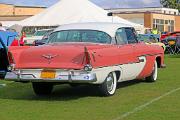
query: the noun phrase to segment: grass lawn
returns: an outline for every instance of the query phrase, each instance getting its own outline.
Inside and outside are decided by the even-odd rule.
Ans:
[[[133,113],[131,113],[137,107],[147,103],[156,98],[163,95],[168,92],[172,90],[180,87],[180,56],[166,56],[165,61],[167,68],[165,69],[159,69],[159,74],[158,81],[154,83],[139,82],[135,81],[120,83],[118,87],[117,91],[115,95],[111,97],[102,97],[98,96],[98,93],[94,87],[82,86],[73,88],[68,85],[64,85],[56,86],[52,95],[44,97],[39,97],[34,94],[31,87],[31,84],[25,84],[8,82],[4,81],[0,81],[0,83],[6,84],[5,88],[0,86],[0,120],[120,120],[121,116],[129,112],[132,114],[127,115],[123,120],[180,120],[180,90],[166,96]]]

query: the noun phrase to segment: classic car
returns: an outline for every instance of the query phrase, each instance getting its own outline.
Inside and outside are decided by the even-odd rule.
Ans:
[[[46,95],[51,93],[54,85],[65,83],[74,84],[92,84],[98,86],[99,91],[105,96],[110,96],[114,94],[116,90],[117,82],[126,81],[136,79],[145,79],[148,81],[153,82],[157,81],[158,67],[164,67],[164,52],[162,48],[156,45],[147,45],[144,43],[138,41],[134,28],[130,26],[125,24],[107,23],[78,23],[74,24],[69,24],[58,27],[55,31],[51,33],[48,40],[48,44],[40,46],[28,48],[23,50],[16,61],[15,65],[12,69],[12,72],[8,72],[5,79],[20,82],[32,82],[34,92],[38,95]]]
[[[34,46],[38,46],[41,45],[46,44],[46,43],[48,40],[48,38],[52,31],[49,32],[43,36],[44,37],[40,40],[35,40],[33,43]]]
[[[159,41],[160,37],[160,35],[152,34],[139,34],[138,36],[138,40],[145,42],[146,44],[153,45],[158,45],[164,49],[165,52],[166,48],[165,44]]]
[[[168,38],[169,37],[175,37],[179,35],[180,35],[180,31],[174,31],[176,32],[172,32],[168,33],[170,32],[166,32],[163,34],[161,34],[161,36],[160,40],[163,41],[163,40]]]

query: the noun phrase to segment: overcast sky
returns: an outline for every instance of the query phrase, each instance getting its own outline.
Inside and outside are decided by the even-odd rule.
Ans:
[[[100,6],[104,8],[131,8],[148,7],[157,7],[161,6],[159,0],[91,0],[91,1]],[[60,0],[0,0],[0,3],[6,3],[18,5],[24,5],[35,6],[33,5],[38,6],[47,6],[47,7],[52,5],[54,4],[58,1]]]

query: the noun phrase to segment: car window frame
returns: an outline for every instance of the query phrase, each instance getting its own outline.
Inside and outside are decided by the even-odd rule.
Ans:
[[[125,34],[125,27],[120,27],[122,28],[118,28],[116,31],[115,36],[115,40],[117,45],[123,45],[128,44],[126,32]],[[126,37],[125,39],[125,43],[123,44],[118,43],[117,37],[117,33],[119,29],[124,29],[124,33]]]
[[[135,44],[139,43],[138,38],[137,40],[137,35],[135,29],[132,27],[125,27],[125,29],[132,29],[132,33],[133,33],[135,37],[134,38],[134,42],[130,42],[127,38],[128,44]],[[126,35],[127,37],[127,32]],[[125,30],[125,32],[126,32],[126,31]]]

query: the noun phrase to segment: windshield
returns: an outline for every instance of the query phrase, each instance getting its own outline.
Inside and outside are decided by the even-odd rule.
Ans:
[[[147,42],[151,42],[155,43],[159,41],[158,40],[155,36],[152,35],[148,36],[150,35],[145,35],[139,34],[138,37],[139,40],[142,41]]]
[[[42,30],[40,31],[36,31],[34,34],[34,36],[43,36],[47,34],[49,32],[53,30]]]
[[[85,42],[100,43],[104,43],[106,44],[111,43],[111,37],[106,33],[101,31],[91,30],[67,30],[63,31],[58,31],[53,33],[49,36],[49,40],[48,43],[61,42]]]

